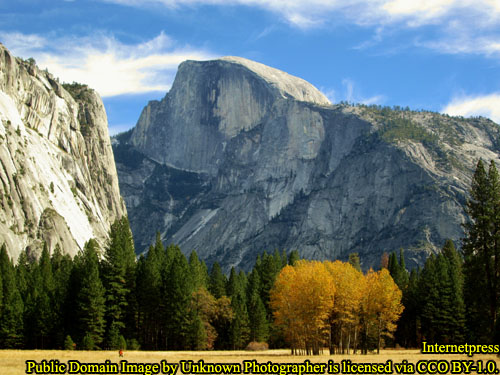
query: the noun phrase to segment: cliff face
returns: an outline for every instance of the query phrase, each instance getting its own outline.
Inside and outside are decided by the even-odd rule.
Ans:
[[[36,257],[45,240],[52,251],[58,244],[62,251],[74,255],[89,238],[96,238],[102,245],[107,238],[110,225],[116,218],[126,214],[126,209],[120,197],[115,165],[107,128],[107,119],[102,101],[96,92],[81,85],[66,86],[70,93],[49,73],[39,69],[35,64],[13,57],[7,49],[0,44],[0,203],[0,242],[5,242],[11,255],[15,260],[23,248]]]
[[[378,266],[382,253],[405,248],[410,267],[423,262],[426,256],[442,246],[446,237],[458,241],[463,234],[461,223],[466,219],[464,207],[471,176],[478,158],[498,159],[500,139],[497,125],[486,119],[463,120],[433,113],[383,109],[374,107],[333,106],[319,91],[305,81],[282,72],[244,59],[231,57],[207,62],[189,61],[181,64],[172,88],[162,101],[149,102],[132,132],[116,137],[114,148],[121,190],[125,199],[138,250],[144,250],[153,241],[155,231],[160,231],[164,241],[178,243],[185,252],[195,251],[209,261],[219,261],[226,267],[235,266],[250,267],[258,253],[275,249],[298,250],[303,257],[321,259],[347,258],[350,252],[360,252],[364,267]]]

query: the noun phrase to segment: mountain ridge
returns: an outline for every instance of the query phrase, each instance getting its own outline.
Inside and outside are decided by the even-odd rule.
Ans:
[[[458,242],[463,234],[462,223],[467,219],[464,208],[472,173],[478,158],[498,160],[500,133],[497,125],[486,119],[461,119],[424,111],[394,110],[377,106],[317,104],[281,95],[263,78],[255,77],[256,72],[219,60],[181,63],[172,88],[161,101],[151,102],[144,109],[134,129],[114,146],[121,188],[128,210],[138,249],[145,250],[154,239],[154,231],[159,230],[164,240],[177,243],[186,253],[194,249],[209,262],[220,261],[226,270],[234,265],[249,268],[259,253],[277,248],[289,251],[298,249],[304,257],[322,259],[346,259],[351,252],[358,252],[364,260],[363,267],[377,266],[383,252],[397,251],[401,247],[407,249],[407,265],[420,265],[430,253],[438,251],[448,237]],[[141,162],[133,166],[127,163],[127,153],[141,154]],[[190,193],[183,193],[182,184],[190,185]],[[151,224],[148,229],[139,225],[147,219]]]

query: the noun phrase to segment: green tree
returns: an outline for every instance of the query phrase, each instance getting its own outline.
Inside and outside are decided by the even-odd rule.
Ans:
[[[8,256],[5,244],[0,248],[0,272],[2,280],[3,294],[3,299],[0,323],[0,348],[17,348],[22,345],[23,337],[23,311],[24,307],[22,299],[17,286],[15,275],[15,268]]]
[[[217,299],[225,295],[226,295],[226,286],[227,280],[225,275],[223,274],[219,263],[215,262],[212,266],[209,281],[209,292]]]
[[[463,261],[456,249],[452,241],[448,239],[442,249],[442,254],[446,264],[448,274],[446,279],[449,280],[450,306],[449,327],[448,325],[447,333],[449,342],[463,342],[465,338],[465,304],[463,294],[464,279],[463,272]]]
[[[145,258],[141,256],[137,268],[137,289],[139,312],[139,328],[141,340],[141,346],[147,349],[154,350],[165,349],[165,323],[167,311],[166,312],[164,293],[165,293],[162,275],[169,271],[165,269],[166,259],[166,253],[158,233],[157,236],[155,246],[151,245]]]
[[[200,261],[197,254],[195,250],[193,250],[190,255],[189,260],[189,264],[190,274],[192,279],[192,283],[194,290],[198,290],[200,288],[208,288],[208,277],[207,268],[205,263]]]
[[[134,319],[137,306],[136,302],[135,287],[135,255],[133,241],[128,220],[125,216],[113,223],[110,230],[110,239],[104,255],[104,260],[102,268],[102,272],[106,291],[106,311],[107,333],[108,344],[115,340],[116,330],[121,334],[135,330],[135,323]]]
[[[292,250],[294,251],[291,251],[288,257],[288,265],[289,265],[293,266],[300,258],[299,254],[297,250]]]
[[[82,254],[77,256],[75,260],[75,265],[76,271],[79,277],[79,286],[76,299],[77,314],[76,315],[79,336],[83,347],[89,349],[93,349],[101,344],[104,338],[105,326],[105,290],[103,285],[99,276],[99,263],[98,258],[99,248],[97,243],[93,238],[85,244]]]
[[[168,312],[166,323],[167,337],[167,349],[182,350],[189,346],[187,338],[190,324],[189,318],[190,302],[193,289],[189,273],[189,266],[185,256],[181,253],[180,248],[176,247],[172,249],[175,253],[175,256],[167,274],[165,281],[166,299],[166,308]]]
[[[231,271],[227,287],[227,294],[231,299],[231,307],[234,313],[234,318],[231,323],[229,330],[230,345],[232,350],[239,349],[243,349],[248,344],[249,336],[249,321],[246,303],[246,280],[245,276],[241,274],[237,275],[234,266]]]
[[[500,296],[500,183],[498,173],[494,162],[492,161],[487,174],[483,161],[479,159],[471,184],[470,196],[467,202],[467,210],[470,220],[465,226],[466,235],[463,241],[464,267],[465,282],[464,289],[468,335],[471,342],[492,342],[496,324],[498,312],[498,300]]]
[[[52,269],[54,281],[54,290],[52,303],[55,316],[55,322],[51,336],[53,339],[53,347],[60,347],[64,346],[65,334],[66,327],[65,326],[65,304],[68,297],[68,293],[73,262],[69,254],[63,255],[59,246],[57,244],[51,258]]]
[[[359,254],[357,253],[353,253],[349,254],[349,261],[348,261],[354,268],[360,272],[361,272],[361,268]]]
[[[258,273],[254,270],[249,277],[247,291],[247,300],[250,334],[250,341],[265,342],[269,336],[269,323],[267,319],[265,307],[260,296],[260,281]]]

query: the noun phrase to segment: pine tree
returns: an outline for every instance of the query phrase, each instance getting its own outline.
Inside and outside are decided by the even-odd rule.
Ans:
[[[140,334],[142,347],[154,350],[165,349],[165,333],[166,319],[165,292],[163,280],[163,276],[169,270],[165,269],[166,265],[166,254],[159,234],[157,234],[156,243],[150,247],[146,257],[141,257],[137,267],[137,284],[139,307]]]
[[[65,320],[64,314],[65,310],[65,303],[68,297],[68,291],[73,264],[71,257],[67,254],[63,255],[58,245],[57,244],[51,258],[52,269],[54,278],[53,309],[55,313],[55,322],[51,336],[53,339],[53,347],[64,347],[65,333],[65,328],[64,324]]]
[[[234,318],[231,323],[229,331],[230,343],[232,349],[243,349],[249,341],[249,321],[246,303],[246,278],[241,273],[237,276],[234,266],[231,270],[230,276],[227,285],[227,294],[231,299],[231,307],[234,313]]]
[[[77,274],[79,278],[79,287],[76,298],[76,302],[77,312],[76,316],[78,332],[82,346],[87,349],[93,349],[101,344],[104,338],[105,326],[105,290],[99,276],[98,245],[96,241],[92,239],[85,244],[82,254],[77,256],[75,260],[75,266]]]
[[[0,272],[2,280],[3,293],[2,313],[0,323],[0,348],[17,348],[22,345],[23,337],[23,311],[24,305],[16,283],[15,272],[13,264],[8,256],[5,244],[4,243],[0,249]]]
[[[406,288],[408,284],[409,280],[409,276],[408,272],[406,268],[404,253],[404,252],[403,248],[400,248],[399,265],[399,281],[398,285],[403,292]]]
[[[217,299],[225,295],[226,295],[226,285],[227,281],[225,276],[222,272],[220,265],[216,261],[212,266],[209,282],[209,292]]]
[[[281,269],[280,263],[277,261],[277,257],[268,254],[265,252],[261,256],[260,261],[256,262],[255,268],[259,275],[260,280],[261,284],[261,298],[263,303],[266,308],[267,316],[269,320],[271,320],[272,312],[269,304],[270,300],[270,292]]]
[[[171,249],[175,252],[175,256],[171,265],[165,281],[166,299],[166,307],[168,314],[166,322],[167,338],[167,349],[182,350],[189,346],[187,338],[188,334],[190,321],[189,320],[190,303],[193,290],[189,273],[189,266],[187,260],[178,247],[175,249]]]
[[[109,244],[106,249],[104,256],[102,271],[106,293],[106,309],[107,335],[108,345],[116,346],[116,331],[121,335],[127,332],[135,331],[135,323],[134,319],[137,306],[135,298],[135,255],[133,241],[128,220],[125,216],[114,222],[111,227]]]
[[[269,334],[269,323],[267,319],[265,307],[260,296],[260,280],[257,272],[255,270],[251,272],[248,280],[247,293],[247,302],[249,319],[250,337],[250,341],[263,342],[267,341]]]
[[[421,307],[422,340],[426,340],[429,342],[436,342],[438,326],[439,300],[439,284],[438,273],[436,269],[436,257],[433,255],[429,256],[421,273],[419,287]]]
[[[448,279],[450,283],[450,308],[449,310],[451,315],[448,330],[448,336],[449,342],[463,342],[465,333],[465,305],[463,297],[463,289],[464,279],[462,269],[462,260],[451,240],[447,240],[442,250],[443,257],[446,262],[448,273]]]
[[[416,347],[420,344],[419,340],[420,330],[420,312],[421,304],[419,298],[419,277],[417,269],[413,269],[410,273],[409,279],[407,287],[403,292],[402,303],[405,308],[398,323],[398,327],[395,335],[397,343],[406,348],[412,347]]]
[[[206,266],[204,262],[200,262],[197,253],[193,250],[190,255],[189,259],[189,263],[190,273],[194,290],[197,290],[201,288],[208,288],[208,275]]]
[[[203,322],[196,310],[190,310],[189,315],[187,333],[187,349],[192,350],[203,350],[207,349],[207,333]]]
[[[300,258],[298,251],[299,250],[295,250],[291,251],[288,257],[288,265],[293,266]]]
[[[361,268],[359,254],[357,253],[352,253],[350,254],[349,255],[349,262],[354,268],[360,272],[361,272]]]
[[[463,242],[465,284],[464,285],[464,294],[466,302],[466,315],[469,340],[473,342],[492,342],[498,313],[498,300],[500,296],[500,183],[498,173],[494,162],[491,163],[487,174],[483,162],[479,159],[472,181],[469,200],[467,202],[467,211],[471,221],[465,224],[466,236]]]

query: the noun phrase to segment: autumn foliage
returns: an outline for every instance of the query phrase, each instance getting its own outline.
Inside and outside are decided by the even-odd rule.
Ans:
[[[271,292],[270,304],[273,310],[276,325],[282,329],[286,341],[290,344],[293,353],[318,354],[324,346],[329,346],[331,353],[350,351],[351,347],[356,351],[359,346],[364,353],[374,342],[379,350],[383,337],[390,337],[396,328],[396,322],[404,309],[401,303],[402,293],[386,269],[375,272],[371,270],[365,275],[349,264],[338,261],[331,262],[306,261],[302,259],[293,266],[288,266],[282,269]]]
[[[299,260],[294,266],[285,266],[280,273],[271,292],[271,306],[274,311],[275,324],[282,328],[287,342],[291,345],[294,352],[298,349],[305,349],[307,353],[318,354],[328,326],[328,319],[334,305],[334,298],[335,288],[333,280],[323,262]]]

